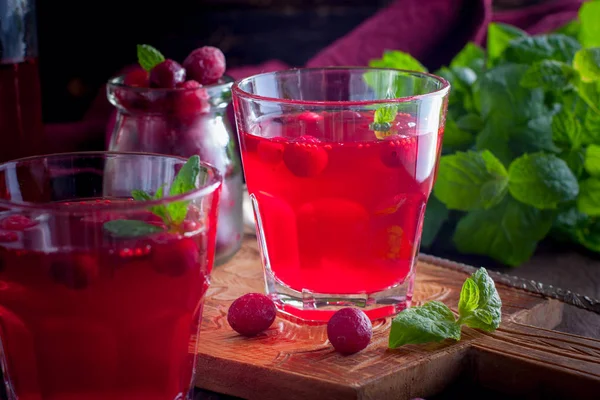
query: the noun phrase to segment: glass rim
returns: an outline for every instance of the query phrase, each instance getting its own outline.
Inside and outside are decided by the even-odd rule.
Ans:
[[[448,94],[450,88],[450,84],[445,78],[426,72],[422,72],[411,70],[377,67],[366,67],[344,66],[342,67],[327,67],[293,68],[284,70],[260,73],[235,81],[232,87],[232,91],[235,96],[260,101],[293,105],[332,106],[366,106],[376,104],[404,103],[423,100],[432,97],[442,97]],[[328,71],[357,71],[361,70],[366,72],[373,71],[384,71],[393,72],[411,75],[419,77],[432,79],[442,84],[441,88],[423,94],[386,99],[368,100],[306,100],[279,98],[259,95],[243,90],[240,86],[250,80],[265,76],[271,75],[275,76],[293,72],[307,72]]]
[[[202,85],[198,88],[163,88],[141,87],[130,86],[123,83],[122,80],[126,75],[121,75],[115,76],[109,79],[106,86],[111,89],[127,90],[136,93],[154,93],[158,94],[177,93],[192,92],[200,89],[204,89],[208,92],[209,96],[219,94],[226,90],[230,90],[234,83],[234,79],[227,75],[223,75],[220,81],[209,85]]]
[[[24,210],[72,214],[76,212],[81,213],[93,213],[117,211],[137,211],[146,210],[150,207],[169,204],[181,201],[187,201],[205,197],[215,192],[222,183],[222,176],[219,170],[211,164],[201,161],[200,165],[212,171],[212,176],[209,181],[194,190],[175,196],[167,196],[160,199],[144,201],[116,202],[99,209],[95,204],[71,204],[68,208],[62,207],[60,202],[35,203],[31,202],[0,199],[0,207],[26,209]],[[56,153],[26,157],[5,162],[0,164],[0,172],[11,166],[15,167],[20,163],[38,160],[60,159],[115,156],[132,156],[136,158],[158,158],[179,160],[184,164],[188,159],[184,157],[156,153],[142,152],[88,151],[90,152],[78,152]],[[72,203],[80,200],[71,200]]]

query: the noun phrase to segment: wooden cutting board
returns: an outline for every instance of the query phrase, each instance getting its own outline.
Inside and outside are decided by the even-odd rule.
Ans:
[[[328,343],[324,326],[300,326],[278,317],[271,329],[254,338],[244,338],[232,331],[225,318],[229,304],[243,293],[263,291],[262,268],[256,240],[248,237],[239,253],[228,263],[213,269],[211,287],[206,298],[200,341],[198,376],[196,383],[198,387],[247,399],[285,399],[289,400],[338,399],[406,399],[430,396],[443,391],[457,381],[467,379],[481,386],[510,395],[532,398],[598,399],[600,391],[600,341],[552,331],[561,320],[563,304],[556,300],[547,299],[506,286],[497,284],[503,304],[503,320],[501,328],[492,334],[463,327],[463,338],[459,343],[449,340],[442,343],[406,346],[393,350],[387,348],[390,319],[374,322],[374,336],[368,348],[350,357],[337,354]],[[415,296],[416,304],[431,300],[441,300],[456,312],[460,288],[468,274],[449,268],[450,262],[423,255],[418,263]]]

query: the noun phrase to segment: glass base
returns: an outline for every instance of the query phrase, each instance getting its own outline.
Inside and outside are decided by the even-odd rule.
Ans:
[[[359,307],[372,320],[380,319],[392,316],[409,307],[412,299],[415,274],[416,269],[412,268],[411,272],[402,283],[379,292],[352,294],[331,294],[315,293],[307,290],[299,291],[290,288],[277,279],[269,269],[265,269],[266,288],[268,295],[272,298],[283,317],[295,321],[312,324],[325,324],[335,312],[342,308],[349,307]]]

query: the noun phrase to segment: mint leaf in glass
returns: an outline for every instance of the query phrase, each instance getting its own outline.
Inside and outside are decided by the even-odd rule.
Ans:
[[[169,195],[171,196],[175,196],[183,194],[193,190],[197,187],[197,183],[200,172],[200,160],[199,156],[195,155],[188,159],[188,160],[180,170],[176,176],[170,188]],[[167,205],[167,212],[172,221],[176,224],[182,223],[187,214],[188,204],[190,202],[184,201],[180,201],[178,202],[173,202]]]
[[[152,70],[154,67],[164,61],[165,61],[165,57],[155,48],[146,44],[137,45],[137,56],[139,65],[145,70],[148,71]]]
[[[459,304],[459,323],[464,324],[472,328],[476,328],[486,331],[494,331],[499,327],[501,320],[501,300],[495,286],[494,282],[489,276],[485,268],[479,268],[465,283],[461,292]],[[461,303],[463,306],[461,310]]]
[[[137,201],[148,201],[153,199],[153,197],[144,191],[143,190],[139,190],[135,189],[137,190],[132,190],[131,194],[133,199]]]
[[[431,301],[421,306],[408,308],[401,312],[393,319],[389,337],[389,348],[396,348],[403,345],[433,342],[438,342],[448,339],[460,340],[461,334],[460,325],[457,324],[453,312],[444,304],[437,301]]]
[[[395,105],[385,105],[380,107],[375,111],[374,116],[374,121],[370,125],[370,129],[379,132],[388,132],[391,128],[394,121],[397,115],[397,109]]]
[[[121,219],[109,221],[103,224],[103,228],[110,234],[115,237],[122,238],[132,238],[144,236],[164,231],[164,229],[155,225],[149,224],[145,222],[137,220],[132,220]]]
[[[578,51],[575,55],[573,62],[573,66],[579,73],[583,82],[592,82],[600,79],[600,47],[596,47],[592,48],[584,49]]]
[[[458,152],[454,154],[441,157],[439,162],[437,182],[434,188],[434,195],[450,209],[466,211],[481,208],[489,208],[500,202],[505,195],[508,182],[508,174],[502,163],[490,152],[486,150],[480,152],[469,151],[465,152]]]
[[[525,154],[512,162],[509,168],[508,187],[512,196],[519,201],[540,209],[554,209],[561,203],[573,200],[577,197],[579,190],[577,179],[565,161],[554,155],[540,152],[531,154]]]
[[[517,266],[529,259],[535,250],[538,242],[548,234],[553,222],[553,213],[548,210],[540,210],[517,201],[510,196],[506,196],[502,202],[495,207],[485,210],[472,210],[459,220],[453,238],[457,250],[461,253],[483,255],[491,257],[498,261],[510,266]]]

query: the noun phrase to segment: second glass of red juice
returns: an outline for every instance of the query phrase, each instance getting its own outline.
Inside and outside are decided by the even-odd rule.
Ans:
[[[307,321],[325,322],[339,307],[360,306],[372,320],[392,315],[410,305],[425,207],[435,179],[445,120],[449,84],[443,79],[429,74],[388,69],[342,68],[300,69],[257,75],[237,82],[232,88],[245,177],[255,213],[258,238],[263,258],[266,289],[283,313]]]
[[[221,176],[214,168],[198,162],[191,173],[182,158],[153,155],[116,153],[83,153],[28,158],[0,165],[0,317],[1,363],[8,400],[187,400],[194,381],[195,352],[204,296],[208,287],[214,254]],[[171,192],[174,186],[186,186],[186,191]],[[130,184],[126,187],[114,183],[123,180]]]

